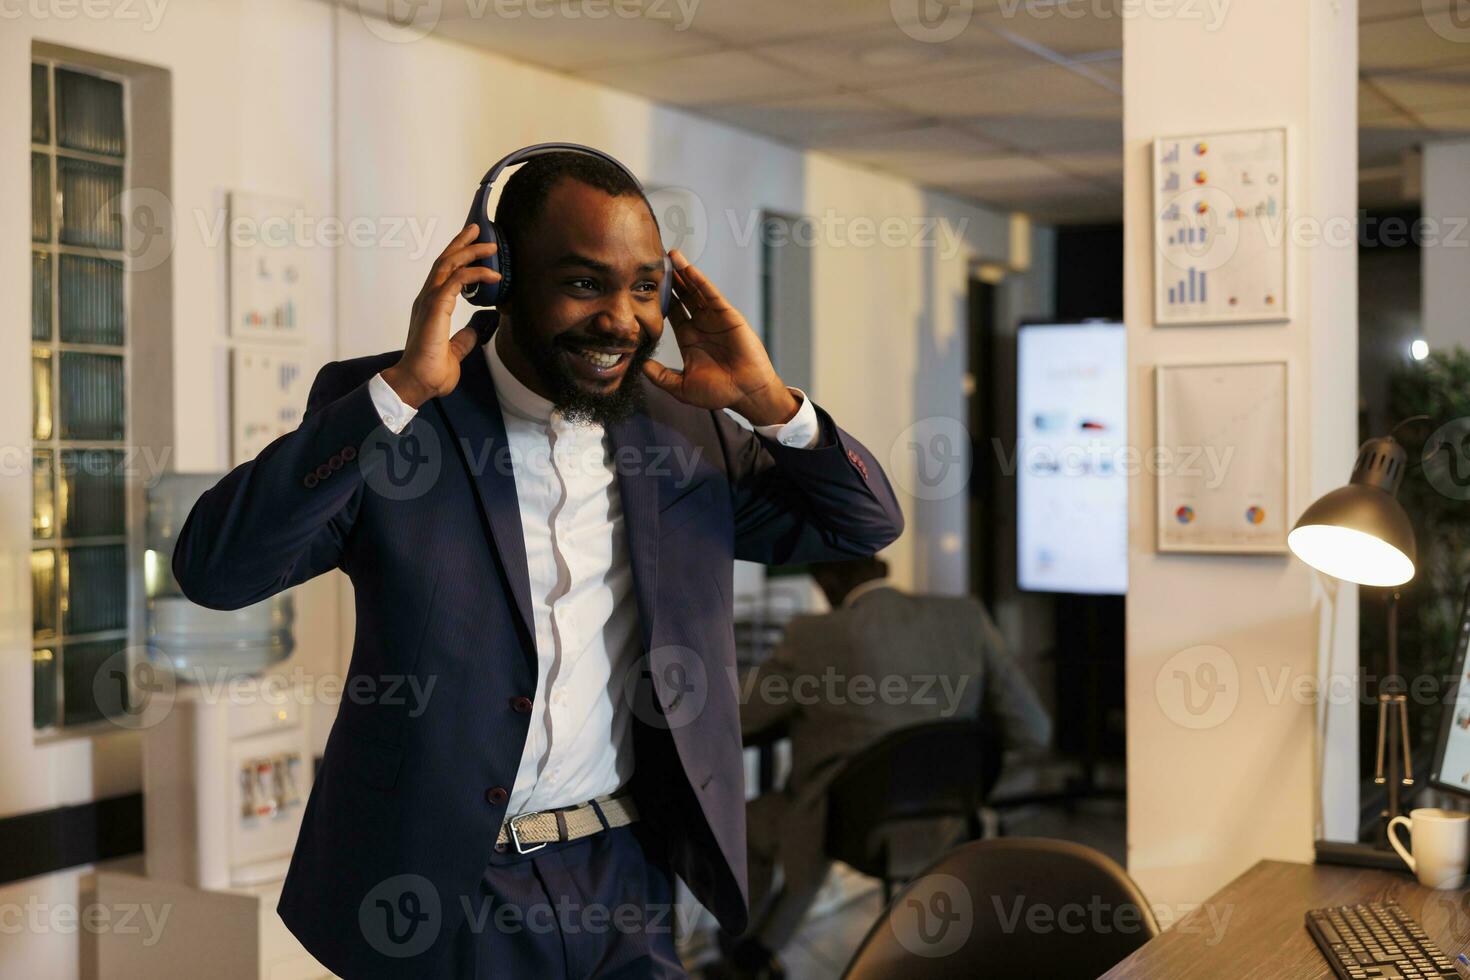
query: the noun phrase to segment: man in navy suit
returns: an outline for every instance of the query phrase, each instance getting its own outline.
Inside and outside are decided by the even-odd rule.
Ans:
[[[673,299],[668,315],[685,364],[675,372],[650,359],[663,328],[659,291],[666,264],[655,219],[635,180],[615,166],[584,155],[558,153],[530,159],[505,185],[495,223],[516,257],[495,327],[449,329],[460,288],[501,278],[475,262],[495,252],[467,227],[437,259],[414,305],[404,350],[328,364],[317,375],[302,425],[229,474],[199,500],[178,539],[173,571],[188,597],[212,608],[240,608],[336,567],[354,583],[357,624],[350,670],[278,906],[286,925],[325,966],[345,977],[682,977],[673,941],[673,874],[735,934],[747,920],[743,772],[734,667],[732,560],[779,564],[869,555],[899,536],[903,516],[877,460],[800,392],[781,384],[756,333],[698,269],[672,251]]]

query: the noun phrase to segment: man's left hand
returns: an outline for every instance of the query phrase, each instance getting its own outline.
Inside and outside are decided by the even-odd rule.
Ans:
[[[678,372],[649,359],[643,369],[652,382],[685,404],[708,409],[730,408],[755,425],[781,424],[793,418],[801,404],[777,375],[761,341],[742,315],[696,267],[676,249],[670,252],[675,278],[668,317],[685,363]]]

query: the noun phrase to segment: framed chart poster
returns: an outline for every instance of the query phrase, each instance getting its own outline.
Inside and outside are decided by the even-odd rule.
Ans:
[[[229,194],[230,264],[230,332],[233,337],[294,342],[303,338],[303,298],[307,284],[302,280],[306,269],[302,246],[293,236],[303,208],[296,202],[236,191]]]
[[[271,350],[252,348],[238,348],[231,351],[231,465],[236,466],[252,459],[273,440],[298,428],[304,414],[311,379],[306,373],[305,356],[294,350]]]
[[[1289,318],[1286,219],[1287,148],[1285,128],[1267,129],[1163,138],[1154,141],[1154,311],[1157,325],[1286,322]]]
[[[1254,363],[1163,365],[1156,368],[1157,480],[1157,549],[1162,552],[1194,552],[1264,554],[1285,552],[1290,519],[1288,367],[1284,360]]]

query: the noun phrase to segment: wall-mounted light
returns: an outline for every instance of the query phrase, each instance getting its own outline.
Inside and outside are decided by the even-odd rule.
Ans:
[[[1429,346],[1425,340],[1421,339],[1415,339],[1410,346],[1410,352],[1412,357],[1417,361],[1425,360],[1429,354]]]

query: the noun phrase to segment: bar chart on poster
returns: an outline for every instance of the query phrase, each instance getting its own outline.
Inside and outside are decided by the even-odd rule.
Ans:
[[[1277,128],[1157,139],[1154,143],[1155,322],[1160,325],[1253,322],[1285,322],[1289,317],[1287,304],[1286,179],[1286,130]]]
[[[306,373],[306,352],[256,349],[236,349],[231,352],[230,370],[232,435],[231,440],[231,465],[239,465],[252,459],[276,438],[295,429],[302,421],[311,377]]]
[[[308,284],[303,281],[304,267],[302,244],[295,230],[304,212],[299,202],[233,190],[229,195],[230,299],[230,331],[233,338],[296,342],[306,333],[302,305]]]

